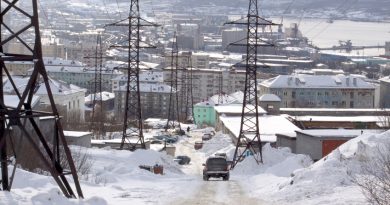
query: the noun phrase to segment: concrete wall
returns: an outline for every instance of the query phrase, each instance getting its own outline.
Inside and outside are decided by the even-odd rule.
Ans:
[[[215,112],[213,106],[207,105],[194,105],[194,112],[195,122],[197,125],[201,125],[206,124],[210,126],[215,126],[216,122]]]
[[[322,142],[320,138],[310,136],[297,132],[296,145],[296,153],[299,154],[304,154],[308,155],[314,160],[318,160],[322,158]]]
[[[279,147],[288,147],[290,148],[292,153],[296,153],[296,138],[291,137],[278,134],[276,134],[277,138],[276,146]]]
[[[68,145],[74,145],[84,147],[90,148],[91,146],[91,139],[92,135],[90,134],[82,136],[78,137],[74,137],[66,136],[65,137],[68,143]]]

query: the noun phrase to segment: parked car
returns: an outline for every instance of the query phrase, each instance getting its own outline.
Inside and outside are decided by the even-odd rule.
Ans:
[[[224,157],[226,160],[227,156],[226,153],[215,153],[215,156]]]
[[[194,145],[194,149],[197,150],[201,149],[203,146],[203,142],[199,141],[196,141]]]
[[[149,142],[152,144],[163,144],[164,142],[160,140],[158,140],[154,139]]]
[[[210,135],[212,134],[205,134],[202,136],[202,140],[205,141],[210,140],[212,136]]]
[[[190,157],[183,155],[179,155],[181,156],[178,156],[173,160],[179,163],[178,164],[182,165],[187,164],[189,164],[191,160]]]
[[[210,157],[207,159],[205,164],[202,165],[204,166],[203,173],[203,180],[208,181],[210,177],[218,178],[222,177],[222,178],[224,181],[229,180],[230,175],[229,172],[229,166],[227,161],[225,157],[215,156],[217,157]]]
[[[165,135],[160,135],[156,136],[153,136],[154,139],[164,141],[168,143],[176,143],[178,140],[178,138],[173,136]]]

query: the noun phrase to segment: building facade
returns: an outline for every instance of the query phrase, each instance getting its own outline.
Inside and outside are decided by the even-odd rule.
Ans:
[[[259,84],[259,96],[266,94],[274,94],[281,98],[281,107],[284,108],[335,108],[374,108],[375,92],[375,87],[371,84],[357,77],[348,76],[312,75],[282,75],[264,81]]]

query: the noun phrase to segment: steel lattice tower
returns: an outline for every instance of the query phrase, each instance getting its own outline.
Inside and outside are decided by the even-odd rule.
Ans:
[[[257,81],[257,71],[258,63],[260,63],[257,58],[258,48],[264,46],[273,46],[273,45],[261,39],[258,30],[259,25],[263,27],[267,26],[278,25],[259,17],[258,12],[257,0],[249,0],[249,6],[248,13],[246,18],[246,22],[239,22],[239,21],[228,23],[229,24],[237,24],[246,25],[247,31],[246,44],[236,44],[234,45],[246,46],[247,50],[246,55],[246,78],[245,83],[243,105],[242,110],[240,130],[237,140],[231,168],[234,168],[237,163],[243,160],[244,157],[249,154],[254,156],[257,163],[262,163],[262,149],[259,129],[258,110]]]
[[[179,53],[178,49],[176,32],[175,31],[172,44],[171,57],[171,69],[170,84],[171,88],[169,100],[169,103],[167,123],[165,129],[167,132],[167,129],[176,127],[176,124],[179,128],[179,130],[181,130],[181,126],[179,121],[180,119],[180,115],[178,89],[178,57],[179,59],[178,53]]]
[[[130,11],[128,19],[128,59],[127,76],[126,95],[125,102],[124,123],[120,148],[123,149],[126,140],[128,141],[129,149],[134,150],[136,145],[140,143],[141,148],[145,149],[145,146],[143,132],[143,122],[140,98],[139,73],[139,61],[140,39],[140,16],[138,0],[131,0]],[[138,139],[137,143],[130,143],[130,137],[135,135]],[[130,125],[134,126],[128,129]],[[131,120],[129,123],[129,118]]]
[[[186,88],[185,94],[186,92],[185,99],[185,120],[189,120],[190,119],[189,116],[193,119],[193,96],[193,71],[191,57],[189,57],[189,68],[185,69],[185,79],[184,83],[186,84],[185,88]]]
[[[92,95],[93,93],[92,105],[93,105],[91,121],[93,126],[92,126],[94,130],[98,129],[98,136],[102,135],[104,130],[104,118],[105,116],[103,112],[102,93],[102,79],[103,57],[104,59],[103,54],[102,39],[101,34],[97,34],[97,44],[95,50],[95,56],[92,58],[95,58],[95,77],[92,82],[94,85]]]
[[[219,105],[223,104],[223,94],[224,96],[223,89],[223,71],[221,70],[218,76],[218,91],[219,89],[218,93],[219,91],[218,98],[218,103]]]
[[[0,154],[2,178],[1,179],[2,190],[10,190],[14,177],[16,165],[19,160],[19,155],[24,151],[15,146],[15,134],[11,135],[10,131],[20,130],[20,139],[26,139],[28,143],[34,151],[34,160],[41,160],[45,167],[44,169],[49,172],[63,193],[67,197],[77,197],[65,176],[70,174],[73,181],[78,195],[81,199],[83,196],[74,163],[64,135],[60,117],[54,101],[52,92],[50,88],[49,79],[45,68],[42,56],[42,47],[39,26],[38,5],[36,0],[30,0],[31,8],[21,8],[18,0],[11,1],[3,0],[0,2],[1,10],[0,21],[1,25],[0,32],[0,70],[1,76],[9,81],[19,101],[17,105],[7,105],[4,99],[4,90],[3,83],[0,84]],[[14,62],[16,61],[31,62],[34,67],[32,72],[28,79],[28,83],[23,87],[15,84],[15,77],[11,76],[5,62]],[[47,93],[50,105],[50,111],[46,112],[38,111],[32,109],[32,104],[35,93],[39,88],[44,89]],[[43,129],[41,129],[37,120],[40,117],[51,117],[54,119],[53,136],[45,136]],[[9,53],[5,50],[12,42],[17,40],[22,44],[27,53]],[[8,160],[9,154],[11,150],[16,160],[10,179],[8,173]],[[7,23],[6,19],[11,19],[15,15],[24,16],[26,21],[22,21],[17,24]],[[33,37],[34,42],[27,41]],[[12,149],[7,148],[10,144]],[[65,166],[62,161],[66,162]],[[49,143],[48,139],[52,139]]]
[[[128,65],[126,69],[127,73],[127,79],[124,114],[124,122],[122,134],[122,139],[120,149],[123,149],[126,140],[129,150],[135,150],[138,144],[142,149],[146,149],[143,134],[143,126],[142,109],[140,95],[139,74],[140,70],[139,66],[140,62],[139,58],[140,48],[156,48],[153,46],[140,46],[141,39],[140,36],[140,27],[147,26],[156,26],[158,25],[148,22],[140,17],[139,4],[139,0],[131,0],[129,16],[125,19],[115,23],[106,26],[126,26],[128,29],[128,36],[127,45],[123,46],[120,45],[116,46],[111,46],[111,48],[128,48]],[[137,138],[137,142],[130,142],[130,138]],[[141,24],[141,20],[147,23],[145,24]]]

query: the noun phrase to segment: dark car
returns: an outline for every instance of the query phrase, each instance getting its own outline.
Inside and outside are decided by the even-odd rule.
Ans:
[[[206,141],[211,139],[212,138],[211,134],[204,134],[202,137],[202,141]]]
[[[178,156],[173,160],[179,163],[178,164],[182,165],[187,164],[189,164],[191,160],[190,157],[184,155]]]
[[[197,150],[201,149],[203,146],[203,142],[201,141],[196,141],[194,145],[194,149]]]
[[[222,177],[224,181],[229,180],[230,173],[229,175],[229,165],[225,157],[216,156],[214,157],[210,157],[207,159],[205,164],[202,165],[204,166],[203,173],[203,180],[207,181],[211,177],[218,178]]]

